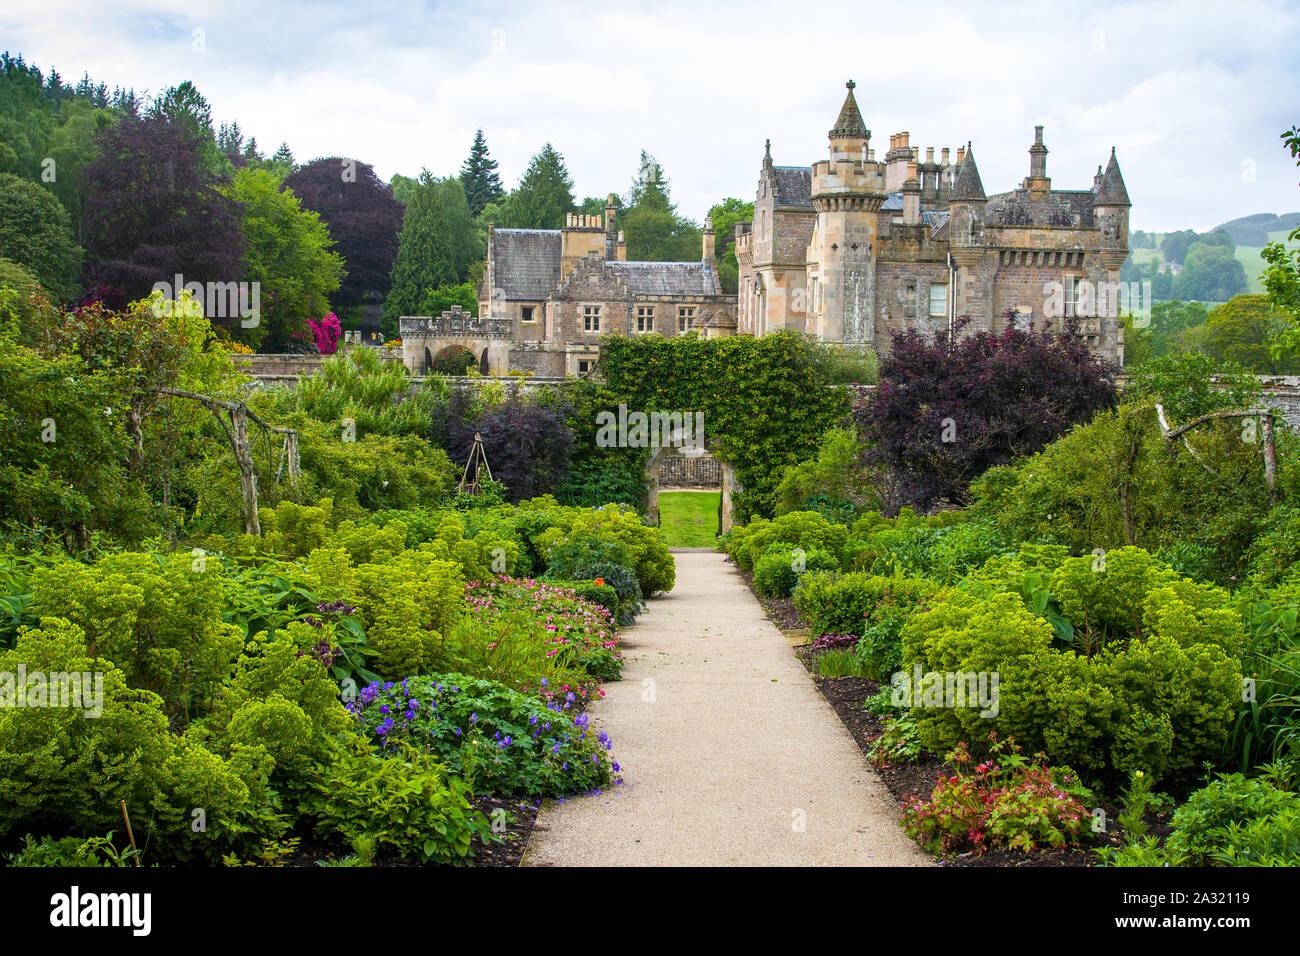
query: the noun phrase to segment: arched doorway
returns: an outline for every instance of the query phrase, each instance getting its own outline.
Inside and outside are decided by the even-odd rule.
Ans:
[[[733,527],[732,496],[739,488],[733,464],[714,457],[705,450],[685,455],[682,449],[664,446],[653,451],[646,463],[645,474],[647,491],[645,505],[647,520],[654,525],[661,525],[660,493],[717,493],[715,534],[724,534]]]

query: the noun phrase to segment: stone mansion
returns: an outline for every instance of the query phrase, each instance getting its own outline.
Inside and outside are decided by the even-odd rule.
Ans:
[[[921,153],[906,131],[892,135],[883,161],[878,160],[849,81],[842,108],[829,133],[829,155],[809,166],[776,166],[768,140],[759,175],[753,221],[736,224],[735,249],[739,267],[738,295],[722,294],[717,271],[712,223],[706,220],[700,262],[628,262],[611,194],[603,217],[569,213],[563,229],[490,229],[477,318],[455,310],[438,317],[402,317],[403,360],[418,373],[447,345],[462,344],[476,352],[483,372],[528,371],[541,376],[583,375],[594,365],[603,334],[761,334],[788,328],[852,347],[889,351],[892,333],[914,328],[927,333],[952,327],[955,317],[970,317],[967,331],[1001,331],[1008,323],[1066,331],[1066,319],[1055,314],[1045,288],[1059,282],[1077,330],[1099,356],[1116,365],[1124,361],[1120,324],[1107,309],[1083,309],[1085,281],[1103,289],[1116,282],[1127,254],[1129,199],[1114,151],[1088,190],[1052,189],[1041,126],[1036,128],[1028,175],[1017,188],[987,196],[970,146]]]

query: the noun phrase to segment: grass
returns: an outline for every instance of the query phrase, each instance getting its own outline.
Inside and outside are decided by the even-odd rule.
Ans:
[[[669,547],[714,547],[718,523],[718,511],[720,500],[720,492],[705,492],[684,491],[680,492],[662,492],[658,495],[661,530]]]

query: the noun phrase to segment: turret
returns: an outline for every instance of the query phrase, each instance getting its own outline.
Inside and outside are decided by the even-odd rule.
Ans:
[[[847,95],[834,126],[829,132],[831,162],[848,161],[859,163],[866,163],[871,132],[866,128],[853,93],[855,82],[849,79],[846,83]]]
[[[1095,193],[1093,201],[1094,219],[1101,232],[1102,260],[1109,272],[1118,270],[1127,256],[1128,248],[1129,213],[1131,204],[1117,160],[1114,147],[1112,153]]]
[[[958,153],[961,160],[950,200],[949,240],[955,257],[959,247],[977,248],[983,246],[984,211],[987,199],[969,141],[964,149],[959,148]]]

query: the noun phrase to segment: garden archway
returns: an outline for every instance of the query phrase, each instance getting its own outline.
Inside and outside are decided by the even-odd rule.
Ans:
[[[689,458],[716,461],[720,471],[719,481],[720,497],[717,533],[724,534],[732,529],[734,522],[732,511],[732,495],[740,490],[734,467],[730,462],[711,456],[706,447],[694,454],[685,456]],[[677,456],[682,450],[671,445],[664,445],[654,449],[645,466],[646,487],[645,512],[651,524],[658,525],[660,521],[659,504],[660,476],[661,469],[671,456]]]

